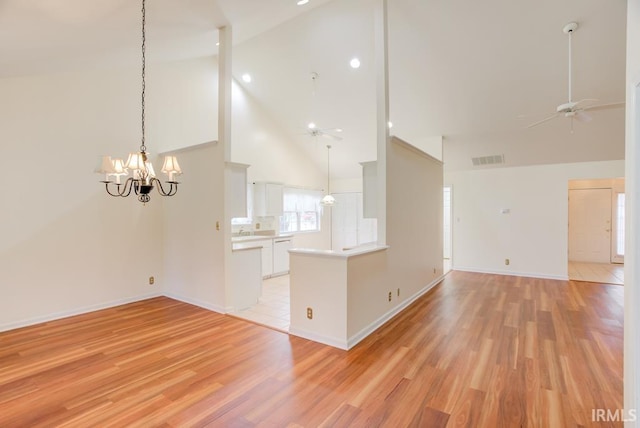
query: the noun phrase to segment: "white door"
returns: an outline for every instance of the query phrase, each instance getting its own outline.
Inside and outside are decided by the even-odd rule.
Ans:
[[[609,263],[611,259],[611,200],[612,196],[611,189],[578,189],[569,191],[569,261]]]
[[[625,192],[614,192],[613,205],[613,229],[611,248],[611,262],[615,263],[624,264],[625,237]]]

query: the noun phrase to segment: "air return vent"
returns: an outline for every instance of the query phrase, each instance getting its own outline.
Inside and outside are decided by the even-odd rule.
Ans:
[[[504,164],[504,155],[491,155],[489,156],[477,157],[473,157],[472,160],[474,166],[482,166],[489,165]]]

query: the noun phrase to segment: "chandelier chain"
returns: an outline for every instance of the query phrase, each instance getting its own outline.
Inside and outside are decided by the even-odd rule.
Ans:
[[[142,0],[142,45],[141,49],[142,53],[142,75],[141,110],[141,123],[142,137],[140,149],[141,152],[146,152],[145,137],[145,88],[145,72],[146,58],[145,54],[146,46],[145,23],[146,19],[145,0]]]

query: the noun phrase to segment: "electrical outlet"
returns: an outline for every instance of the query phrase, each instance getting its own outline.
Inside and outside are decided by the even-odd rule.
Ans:
[[[388,301],[391,302],[392,300],[392,294],[391,290],[388,294]]]
[[[154,276],[150,276],[149,279],[149,285],[154,285],[155,281],[155,280]]]
[[[309,319],[313,319],[313,309],[310,307],[308,307],[307,310],[307,318]]]
[[[505,259],[505,265],[510,265],[510,259],[506,258],[508,259]]]

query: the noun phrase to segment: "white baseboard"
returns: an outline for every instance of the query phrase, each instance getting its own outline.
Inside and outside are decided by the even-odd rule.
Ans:
[[[569,279],[567,275],[551,275],[539,273],[523,272],[518,272],[502,270],[496,270],[486,269],[474,267],[467,267],[455,266],[451,269],[460,271],[476,273],[483,273],[499,275],[503,275],[525,277],[544,279],[560,280],[565,281]]]
[[[29,326],[37,324],[61,319],[96,311],[113,307],[161,296],[164,294],[158,292],[154,292],[133,297],[115,300],[107,302],[82,307],[66,311],[58,312],[42,316],[27,319],[15,322],[0,325],[0,332]]]
[[[170,293],[165,292],[164,294],[166,297],[196,306],[219,313],[224,314],[229,312],[227,308],[199,300],[186,297],[174,293]]]
[[[346,340],[318,335],[318,334],[301,329],[293,328],[289,328],[289,334],[309,340],[331,346],[340,349],[344,350],[348,350],[348,344]]]
[[[399,305],[392,309],[364,328],[354,335],[348,338],[347,343],[347,349],[351,349],[353,347],[391,319],[409,306],[416,300],[425,294],[444,279],[444,274],[431,282],[409,298],[404,301]]]

